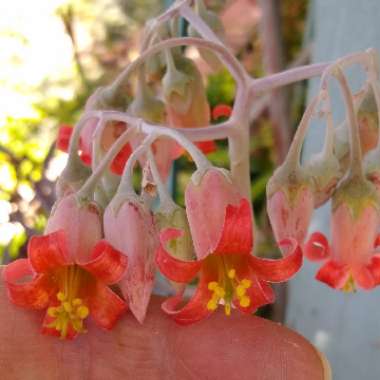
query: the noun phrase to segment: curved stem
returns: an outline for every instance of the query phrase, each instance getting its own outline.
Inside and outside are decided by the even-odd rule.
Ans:
[[[158,134],[152,134],[148,135],[138,147],[139,148],[135,149],[128,159],[123,171],[121,181],[117,193],[129,194],[134,196],[138,196],[137,195],[134,189],[132,179],[134,166],[139,157],[142,155],[159,136]]]
[[[108,167],[111,162],[123,147],[130,139],[136,132],[136,127],[129,127],[114,143],[102,160],[93,173],[87,180],[84,184],[78,191],[76,195],[78,199],[85,199],[91,197],[93,193],[97,183],[104,172]]]
[[[300,158],[303,142],[307,132],[310,120],[312,118],[315,107],[319,101],[319,95],[315,96],[307,107],[303,115],[299,125],[297,129],[285,160],[285,164],[286,163],[293,165],[300,165]]]
[[[359,132],[357,120],[355,113],[353,100],[351,92],[347,81],[342,71],[339,67],[336,67],[334,74],[338,81],[340,85],[343,95],[346,107],[347,120],[349,121],[349,130],[350,152],[350,159],[351,175],[356,176],[363,178],[362,157]]]
[[[177,206],[174,201],[170,195],[168,190],[164,183],[163,183],[157,167],[157,165],[153,154],[150,148],[148,148],[148,153],[147,153],[149,164],[153,178],[157,186],[159,196],[160,200],[160,207],[166,211],[164,212],[170,213],[177,209]]]

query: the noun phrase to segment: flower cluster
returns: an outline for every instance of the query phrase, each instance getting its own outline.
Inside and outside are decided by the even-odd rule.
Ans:
[[[221,306],[228,317],[236,309],[248,315],[276,299],[270,283],[287,281],[301,268],[304,255],[312,260],[326,260],[316,277],[335,289],[353,290],[356,285],[369,290],[380,283],[380,256],[373,253],[380,240],[377,235],[380,224],[380,135],[376,147],[362,161],[362,154],[370,150],[368,119],[368,107],[361,107],[368,97],[374,99],[380,113],[380,93],[373,51],[350,56],[324,67],[320,92],[307,107],[284,163],[276,170],[267,185],[267,211],[281,256],[278,260],[256,256],[254,217],[250,199],[249,142],[250,111],[248,105],[252,93],[260,93],[260,85],[267,89],[274,86],[277,77],[255,81],[249,78],[243,67],[222,43],[223,32],[217,16],[206,9],[202,1],[197,0],[194,11],[186,0],[176,3],[145,33],[140,57],[130,64],[111,85],[97,90],[87,101],[84,113],[75,127],[61,126],[56,147],[68,152],[68,163],[57,182],[57,201],[49,217],[43,235],[31,237],[28,246],[28,256],[10,263],[2,272],[10,300],[17,306],[46,312],[42,324],[44,333],[70,339],[86,331],[90,317],[100,328],[111,329],[128,308],[140,323],[144,321],[158,270],[172,283],[175,294],[163,302],[162,310],[183,326],[206,318]],[[195,63],[183,55],[179,45],[195,45],[208,65],[218,68],[222,62],[229,69],[237,84],[234,106],[220,104],[210,111],[202,75]],[[194,162],[196,168],[185,190],[185,209],[175,203],[165,184],[174,160],[185,152]],[[311,118],[317,113],[325,117],[327,122],[325,146],[321,153],[301,166],[300,158],[303,141]],[[341,69],[355,63],[364,64],[371,75],[361,97],[362,103],[356,105]],[[338,79],[346,102],[347,119],[342,127],[333,129],[327,83],[332,76]],[[313,210],[332,198],[331,245],[323,234],[315,232],[308,239],[308,229]],[[230,170],[214,167],[204,154],[217,149],[214,140],[228,138],[230,162]],[[179,38],[168,21],[178,16],[186,18],[191,25],[188,38]],[[136,85],[132,100],[125,100],[126,83],[134,73]],[[139,164],[142,176],[140,191],[136,192],[133,173]],[[187,302],[185,297],[187,285],[196,283],[196,288]],[[301,78],[300,72],[291,70],[289,82]],[[211,115],[218,125],[209,125]]]

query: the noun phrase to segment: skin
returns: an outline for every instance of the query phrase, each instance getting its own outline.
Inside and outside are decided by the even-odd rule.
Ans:
[[[2,380],[102,380],[109,379],[160,380],[224,379],[235,380],[296,380],[300,379],[316,380],[329,379],[323,361],[314,347],[298,334],[280,325],[257,317],[245,316],[235,312],[228,319],[220,310],[207,320],[187,327],[178,326],[160,310],[161,299],[153,297],[144,325],[139,325],[130,313],[126,314],[111,332],[105,332],[88,322],[88,333],[78,337],[75,341],[67,342],[40,334],[41,321],[43,313],[24,309],[14,306],[8,301],[2,281],[0,287],[0,333],[1,340],[0,351],[0,371]]]

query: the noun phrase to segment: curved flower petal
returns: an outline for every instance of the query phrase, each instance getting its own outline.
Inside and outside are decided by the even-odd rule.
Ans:
[[[349,277],[349,270],[346,265],[342,265],[332,260],[329,260],[320,268],[316,275],[316,279],[324,283],[333,288],[338,289],[342,288],[345,284]]]
[[[70,264],[70,261],[67,252],[65,234],[63,230],[59,230],[57,231],[46,235],[38,236],[32,236],[28,244],[28,258],[33,269],[38,273],[46,273],[59,267]]]
[[[126,144],[119,152],[113,160],[111,164],[110,168],[112,172],[118,175],[122,175],[125,165],[128,159],[132,152],[132,149],[130,144]]]
[[[43,309],[48,306],[50,294],[54,290],[45,276],[40,274],[36,275],[31,266],[28,259],[19,259],[5,266],[3,273],[3,278],[6,284],[9,298],[15,305],[27,308],[36,309]]]
[[[169,240],[176,239],[182,235],[182,231],[177,229],[169,228],[164,230],[160,234],[160,241],[161,243],[158,248],[156,256],[156,262],[162,274],[169,279],[176,282],[186,283],[190,281],[199,271],[202,265],[202,261],[184,261],[177,259],[168,253],[166,249],[164,248]]]
[[[200,141],[195,143],[195,144],[204,154],[208,154],[212,152],[216,151],[217,147],[215,142],[211,140],[207,141]]]
[[[239,302],[235,299],[234,305],[241,311],[245,313],[253,313],[259,308],[263,306],[275,302],[275,297],[274,292],[270,285],[264,281],[260,281],[254,274],[250,279],[252,283],[250,287],[247,290],[247,295],[250,299],[250,303],[248,307],[242,307]]]
[[[94,320],[96,324],[103,328],[108,329],[112,329],[116,322],[127,309],[126,303],[109,288],[103,284],[97,281],[96,286],[93,294],[89,300],[89,304],[90,314]]]
[[[371,272],[367,267],[363,266],[364,267],[356,268],[352,268],[351,272],[356,284],[357,285],[361,288],[366,290],[370,290],[376,286],[375,280]]]
[[[374,279],[376,285],[379,285],[380,283],[380,255],[374,255],[372,259],[370,264],[366,267],[371,273]]]
[[[164,311],[169,312],[169,314],[173,316],[174,321],[179,324],[184,325],[190,324],[201,320],[211,315],[213,311],[207,309],[207,304],[211,297],[211,293],[207,287],[207,282],[203,282],[202,284],[199,284],[194,295],[184,307],[178,310],[174,310],[174,309],[170,311],[169,307],[175,307],[178,305],[174,302],[170,303],[166,302]],[[172,301],[180,301],[179,297],[176,300],[172,297]]]
[[[249,263],[255,274],[262,280],[270,282],[280,282],[285,281],[292,277],[300,268],[303,262],[302,255],[302,251],[299,245],[295,239],[285,239],[278,244],[281,246],[291,246],[290,254],[281,259],[266,259],[253,256],[249,256],[250,263]]]
[[[224,104],[217,104],[212,110],[212,118],[215,120],[217,120],[222,117],[227,118],[231,116],[232,110],[231,106]]]
[[[115,249],[105,240],[102,240],[97,243],[92,252],[90,259],[87,263],[77,263],[83,268],[96,277],[96,279],[106,284],[113,284],[118,282],[126,272],[128,257]]]
[[[304,247],[304,253],[307,258],[312,261],[317,261],[325,259],[330,256],[328,241],[324,234],[318,232],[314,232],[310,237]]]
[[[62,150],[60,151],[67,152],[68,150],[69,144],[73,130],[73,127],[70,125],[66,125],[64,124],[59,127],[57,139],[56,144],[57,149]]]
[[[253,237],[252,214],[250,203],[247,199],[242,198],[238,206],[227,205],[224,223],[221,237],[214,252],[216,254],[250,254],[253,246]]]

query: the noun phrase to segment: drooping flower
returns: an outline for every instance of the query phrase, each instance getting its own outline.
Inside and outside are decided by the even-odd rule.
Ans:
[[[331,222],[331,233],[332,237],[331,246],[329,246],[328,241],[324,235],[318,232],[311,235],[305,247],[305,254],[312,260],[326,260],[323,265],[316,274],[316,278],[322,282],[333,288],[345,291],[353,291],[358,287],[368,290],[380,284],[380,255],[375,254],[375,246],[377,241],[379,222],[379,214],[377,209],[371,204],[367,204],[362,207],[355,209],[344,202],[336,208],[332,215]]]
[[[128,256],[128,269],[125,276],[121,280],[119,284],[123,294],[127,300],[130,309],[141,324],[144,320],[154,284],[155,270],[154,254],[157,242],[155,227],[152,214],[138,200],[126,198],[120,205],[111,202],[104,212],[104,220],[105,238],[108,243],[117,250]]]
[[[187,212],[195,249],[198,261],[182,261],[172,256],[167,250],[167,244],[181,235],[182,231],[174,229],[163,230],[160,235],[161,244],[157,252],[156,261],[161,272],[172,281],[188,283],[199,273],[199,282],[195,294],[185,306],[177,309],[182,299],[181,295],[170,298],[163,304],[163,310],[172,315],[175,321],[181,324],[188,324],[203,319],[216,310],[219,304],[224,304],[225,314],[230,315],[233,306],[246,313],[251,313],[261,306],[274,301],[274,293],[268,282],[282,282],[294,275],[302,264],[302,252],[294,239],[284,240],[281,245],[290,247],[289,255],[280,260],[262,259],[252,255],[253,241],[253,228],[252,213],[249,201],[240,196],[225,174],[216,169],[210,169],[203,177],[200,184],[191,183],[186,192],[186,200]]]
[[[6,266],[3,272],[3,276],[10,300],[15,304],[22,307],[37,310],[47,310],[43,322],[43,333],[68,339],[72,339],[78,334],[86,331],[85,320],[90,316],[98,326],[110,330],[127,308],[126,303],[110,289],[109,285],[117,283],[124,274],[127,266],[127,258],[114,249],[101,238],[101,227],[99,215],[94,206],[78,206],[73,194],[60,200],[50,219],[44,235],[31,237],[28,246],[28,257],[24,259],[19,259]]]
[[[94,119],[92,123],[87,123],[82,132],[80,137],[79,148],[79,154],[83,162],[87,165],[91,165],[92,157],[92,147],[97,121]],[[112,145],[117,139],[123,133],[127,127],[125,123],[121,122],[109,122],[104,129],[101,139],[101,147],[105,153],[110,149]],[[124,146],[112,161],[110,167],[110,169],[114,174],[121,175],[124,168],[125,164],[132,152],[131,144],[127,143]],[[57,140],[57,148],[64,152],[68,152],[69,145],[71,137],[73,131],[73,127],[69,125],[63,125],[59,128]]]

